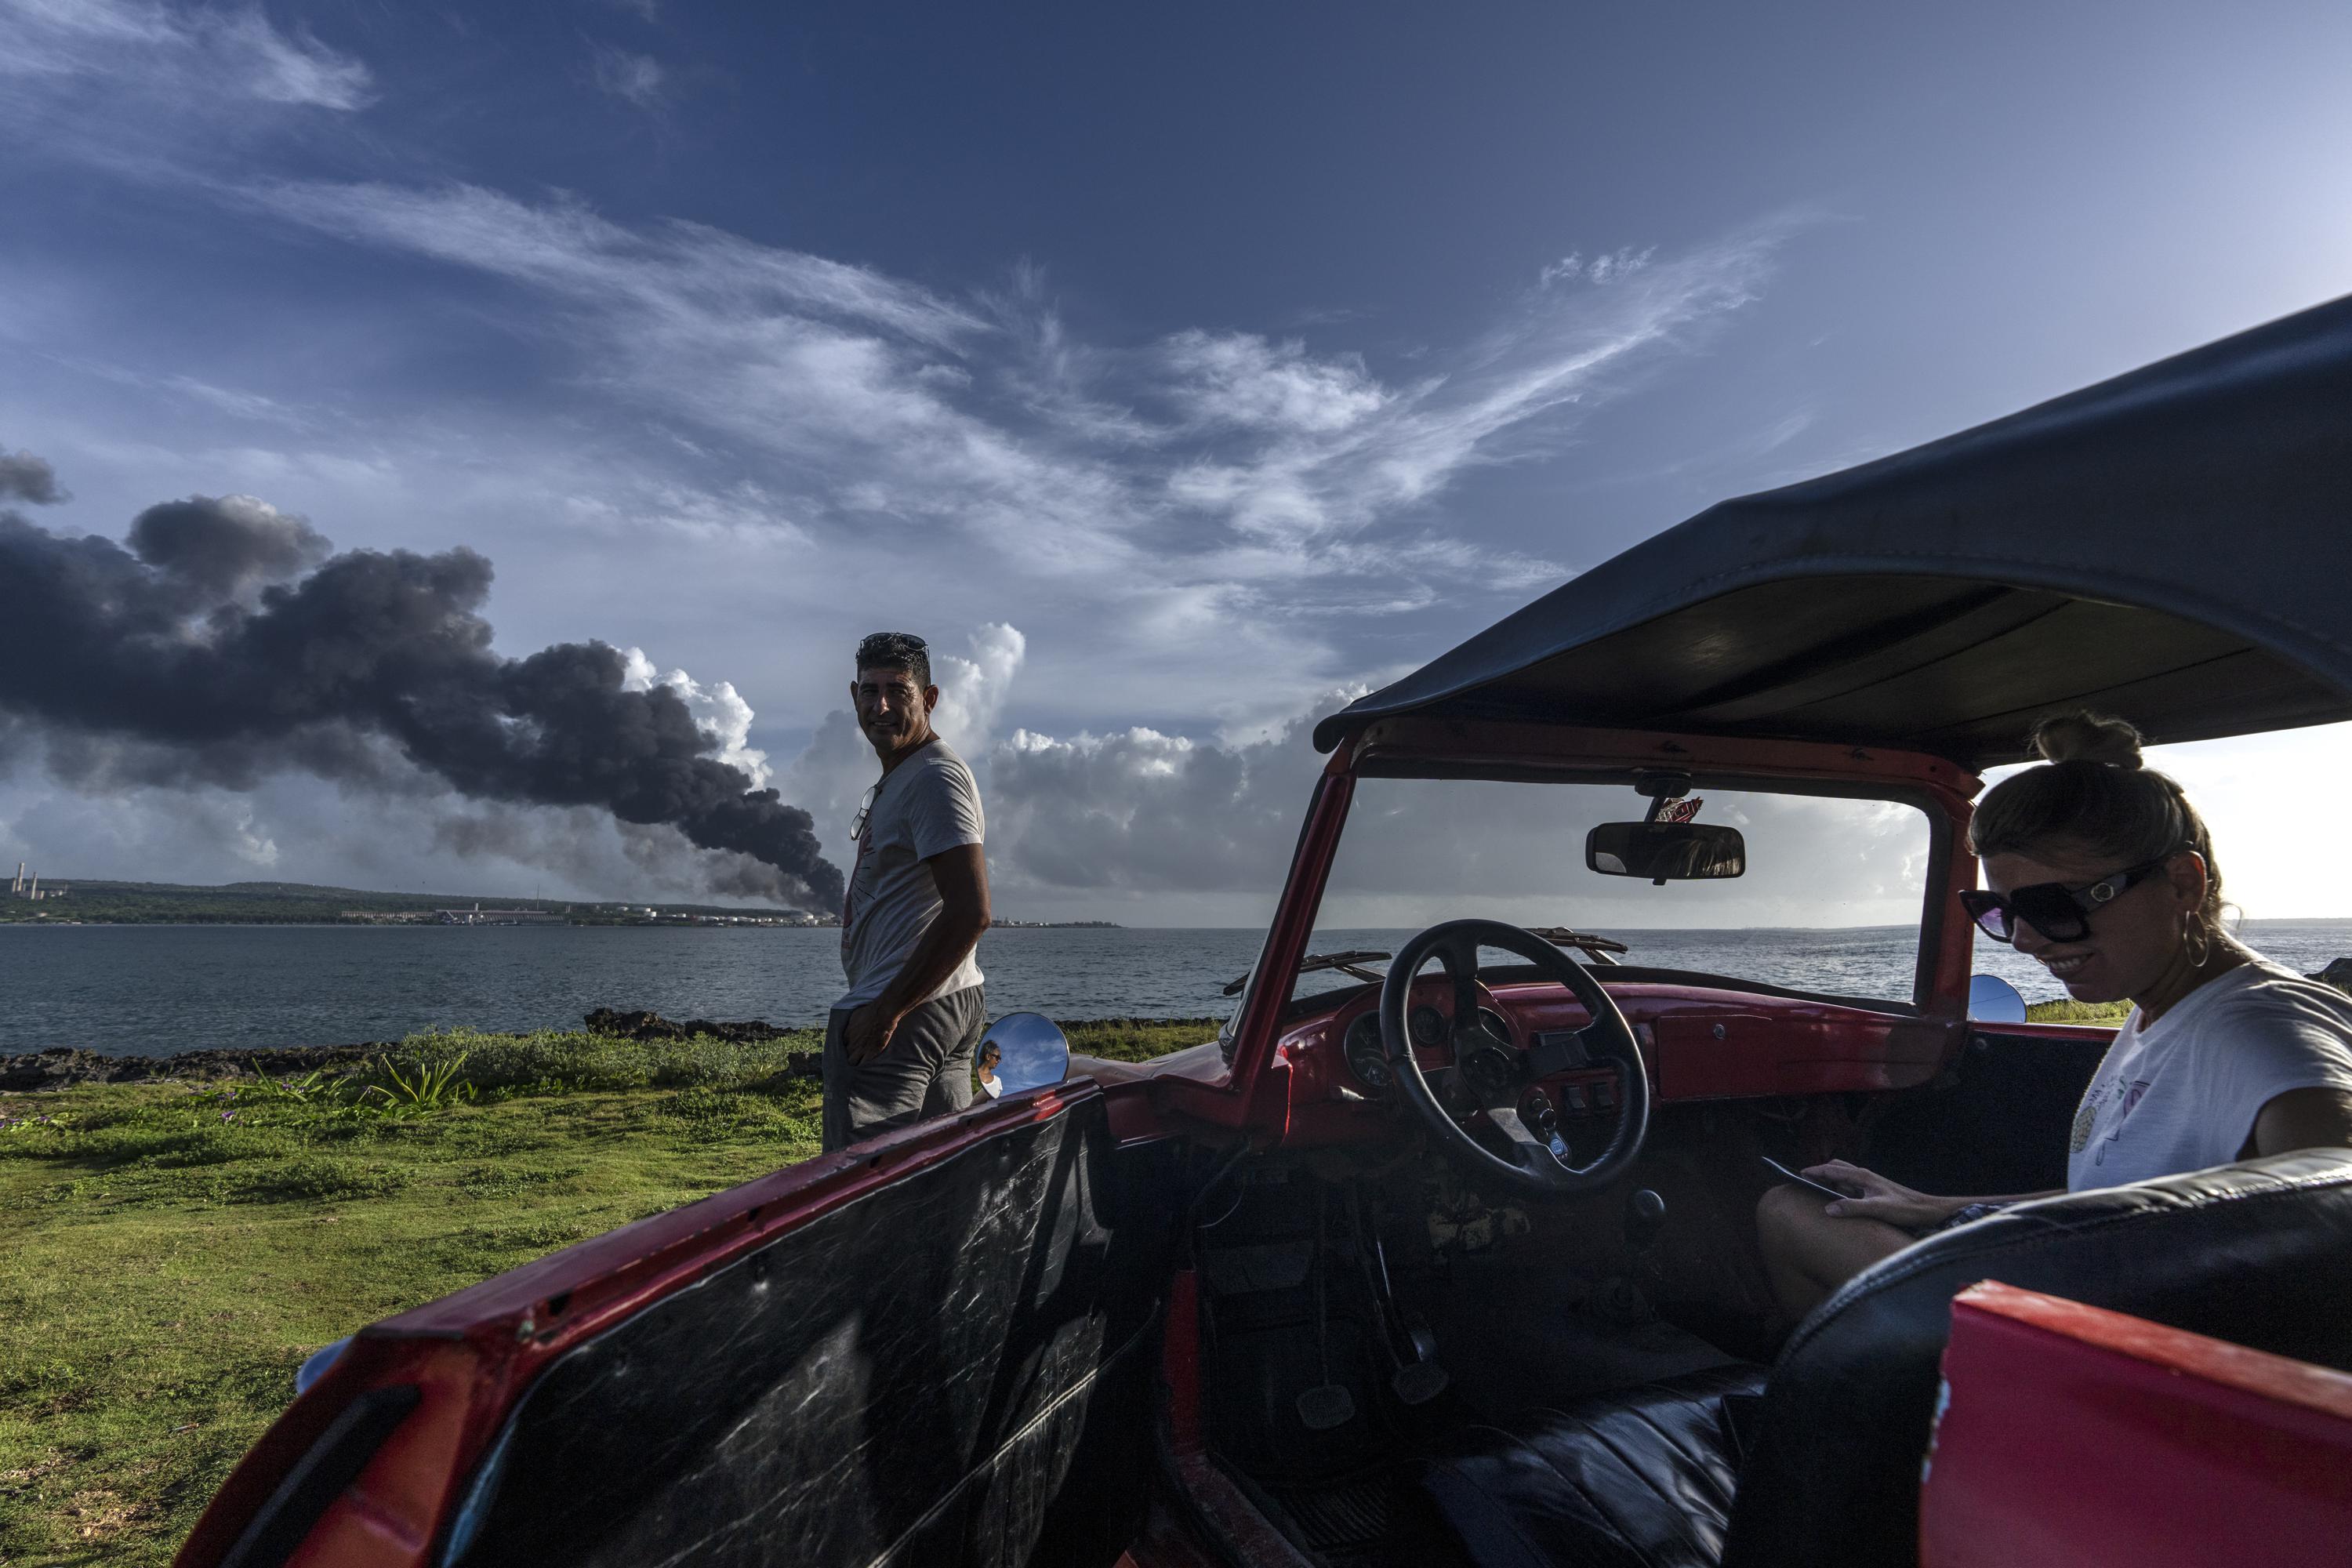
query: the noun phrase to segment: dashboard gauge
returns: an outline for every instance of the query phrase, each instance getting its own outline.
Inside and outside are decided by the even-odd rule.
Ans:
[[[1477,1010],[1477,1019],[1480,1025],[1499,1042],[1507,1045],[1515,1043],[1513,1035],[1507,1021],[1498,1014],[1490,1009],[1481,1008]]]
[[[1414,1043],[1426,1047],[1436,1047],[1447,1042],[1450,1032],[1445,1016],[1434,1006],[1424,1005],[1412,1009],[1409,1020],[1410,1033]]]
[[[1383,1048],[1377,1015],[1369,1013],[1359,1017],[1347,1032],[1345,1042],[1345,1058],[1352,1073],[1369,1089],[1379,1094],[1385,1094],[1392,1084],[1393,1077]]]

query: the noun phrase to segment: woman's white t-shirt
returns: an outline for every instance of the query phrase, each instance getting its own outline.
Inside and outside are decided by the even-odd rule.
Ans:
[[[2094,1076],[2073,1123],[2068,1174],[2069,1191],[2107,1187],[2232,1163],[2247,1143],[2261,1109],[2280,1094],[2311,1087],[2352,1090],[2352,995],[2258,958],[2204,984],[2148,1026],[2134,1007]]]

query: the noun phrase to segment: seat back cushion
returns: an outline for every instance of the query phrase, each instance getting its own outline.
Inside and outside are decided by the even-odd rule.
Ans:
[[[2309,1151],[2021,1205],[1914,1245],[1861,1273],[1799,1325],[1777,1363],[1739,1481],[1723,1553],[1725,1568],[1910,1568],[1916,1561],[1917,1498],[1955,1293],[1988,1278],[2275,1352],[2352,1371],[2352,1151]]]

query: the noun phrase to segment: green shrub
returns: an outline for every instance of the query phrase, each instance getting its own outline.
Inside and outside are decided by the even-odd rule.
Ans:
[[[679,1041],[637,1041],[577,1032],[545,1031],[516,1036],[485,1035],[462,1030],[414,1035],[388,1052],[386,1060],[404,1071],[446,1068],[452,1060],[463,1062],[461,1079],[480,1093],[499,1095],[671,1087],[741,1085],[787,1070],[792,1055],[819,1049],[823,1034],[814,1030],[798,1031],[768,1042],[730,1042],[704,1035]]]

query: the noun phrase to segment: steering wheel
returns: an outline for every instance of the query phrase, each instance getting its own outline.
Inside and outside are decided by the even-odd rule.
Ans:
[[[1416,935],[1399,951],[1385,973],[1378,1010],[1382,1045],[1400,1089],[1454,1157],[1476,1171],[1525,1189],[1558,1195],[1591,1192],[1616,1179],[1637,1159],[1647,1135],[1651,1092],[1637,1039],[1622,1012],[1587,967],[1532,932],[1496,921],[1465,920],[1438,924]],[[1500,949],[1529,960],[1543,974],[1566,985],[1586,1007],[1591,1022],[1585,1029],[1519,1051],[1479,1022],[1476,987],[1478,950],[1483,946]],[[1617,1120],[1607,1147],[1587,1165],[1570,1164],[1569,1148],[1552,1126],[1530,1127],[1519,1110],[1539,1079],[1603,1058],[1616,1063],[1620,1069]],[[1407,1026],[1408,1001],[1417,971],[1434,954],[1453,984],[1454,1079],[1509,1142],[1508,1159],[1487,1149],[1457,1119],[1418,1065]]]

